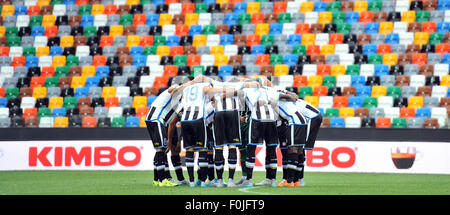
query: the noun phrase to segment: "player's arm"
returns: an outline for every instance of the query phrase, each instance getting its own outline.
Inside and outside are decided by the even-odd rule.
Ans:
[[[175,114],[175,115],[169,123],[168,128],[168,137],[166,153],[168,153],[172,148],[172,137],[174,132],[176,128],[176,124],[179,120],[178,114]],[[177,148],[179,143],[177,141]]]
[[[249,82],[244,82],[243,88],[257,88],[261,87],[261,84],[259,82],[255,81],[247,81]]]
[[[218,88],[210,87],[206,87],[203,89],[205,94],[210,95],[214,95],[218,93],[224,93],[221,95],[225,98],[233,97],[238,95],[238,90],[237,90],[233,88]]]

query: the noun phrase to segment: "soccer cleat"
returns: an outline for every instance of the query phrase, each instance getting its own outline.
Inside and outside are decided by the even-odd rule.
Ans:
[[[201,185],[201,180],[199,178],[196,182],[196,185],[199,186]]]
[[[294,187],[295,185],[295,183],[293,182],[289,183],[286,185],[289,187]]]
[[[276,186],[281,187],[287,186],[287,182],[288,183],[284,178],[281,183]]]
[[[259,186],[267,186],[271,185],[271,179],[265,178],[267,179],[265,179],[262,181],[254,185]]]
[[[246,176],[243,176],[234,184],[238,186],[240,185],[246,180]]]
[[[189,187],[191,187],[192,188],[197,186],[198,185],[194,182],[189,182]]]
[[[305,186],[305,182],[303,178],[299,180],[299,185],[301,186]]]
[[[181,185],[189,185],[189,182],[185,179],[181,181],[178,181],[178,184]]]
[[[239,186],[244,187],[253,187],[252,179],[247,179]]]
[[[165,187],[169,187],[178,186],[177,184],[172,182],[168,179],[164,179],[160,184],[159,186]]]
[[[212,185],[215,187],[225,187],[224,182],[223,184],[223,179],[219,179]]]
[[[157,181],[153,181],[153,186],[160,186],[160,183],[162,182]]]
[[[292,183],[294,183],[294,187],[299,187],[300,186],[300,182],[298,181],[294,182]]]
[[[236,185],[234,182],[234,180],[230,178],[229,180],[228,178],[228,182],[227,187],[235,187]]]
[[[271,187],[277,187],[277,183],[276,179],[271,179],[270,186]]]
[[[200,187],[205,188],[203,187],[208,187],[208,184],[207,183],[202,181]]]

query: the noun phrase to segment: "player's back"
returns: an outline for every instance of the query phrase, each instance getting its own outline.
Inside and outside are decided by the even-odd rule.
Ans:
[[[286,120],[287,120],[289,125],[296,124],[298,125],[307,123],[306,122],[306,120],[299,110],[299,109],[296,104],[296,102],[284,100],[280,100],[278,103],[279,115]]]
[[[238,96],[236,96],[225,98],[223,97],[223,93],[218,93],[214,95],[215,104],[214,106],[216,111],[230,111],[239,110],[241,107],[240,100]],[[233,88],[234,90],[238,90],[242,89],[243,85],[244,85],[243,82],[226,82],[212,81],[211,83],[214,88]]]
[[[183,95],[181,103],[183,110],[181,121],[194,120],[200,119],[205,117],[205,111],[206,101],[208,96],[205,93],[203,88],[211,86],[209,83],[199,83],[186,87],[183,91]]]
[[[247,104],[250,108],[252,113],[251,114],[252,119],[256,120],[265,121],[275,121],[277,118],[277,114],[273,104],[279,100],[280,94],[276,92],[276,90],[269,88],[245,88],[244,90]]]
[[[146,118],[147,121],[159,121],[165,125],[173,113],[178,103],[177,99],[173,99],[171,94],[166,90],[165,90],[153,101]]]

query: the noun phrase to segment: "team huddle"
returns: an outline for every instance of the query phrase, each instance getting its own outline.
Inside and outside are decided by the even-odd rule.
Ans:
[[[320,112],[310,104],[301,99],[294,93],[274,88],[269,80],[264,76],[252,79],[244,77],[234,78],[224,82],[200,75],[182,84],[175,84],[159,94],[152,104],[146,118],[146,123],[149,134],[156,152],[154,158],[154,178],[153,185],[158,186],[167,186],[188,185],[192,188],[196,186],[233,187],[237,186],[248,187],[253,186],[252,176],[255,163],[255,154],[257,146],[265,143],[266,151],[265,165],[266,171],[266,179],[255,185],[278,186],[304,186],[303,174],[305,157],[305,150],[312,150],[314,145],[322,119]],[[277,165],[277,158],[276,149],[279,145],[282,153],[283,173],[283,180],[279,185],[276,181]],[[241,154],[242,178],[234,183],[234,175],[238,160],[238,149]],[[181,147],[185,149],[185,165],[187,169],[188,179],[184,179],[180,155]],[[228,180],[226,184],[223,179],[225,161],[224,150],[228,150]],[[167,152],[171,152],[170,158],[178,180],[174,180],[170,175]],[[195,152],[198,153],[197,166],[197,181],[195,181]]]

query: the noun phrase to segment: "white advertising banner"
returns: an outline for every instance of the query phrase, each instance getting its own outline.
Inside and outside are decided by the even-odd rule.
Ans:
[[[154,150],[150,141],[6,141],[0,143],[0,170],[152,170]],[[306,151],[305,171],[314,172],[364,172],[446,174],[450,174],[450,143],[446,142],[376,142],[354,141],[316,141],[316,147],[311,151]],[[255,171],[264,171],[265,150],[262,146],[256,149]],[[278,148],[277,154],[279,158],[278,166],[281,171],[281,153]],[[228,150],[224,150],[226,159]]]

